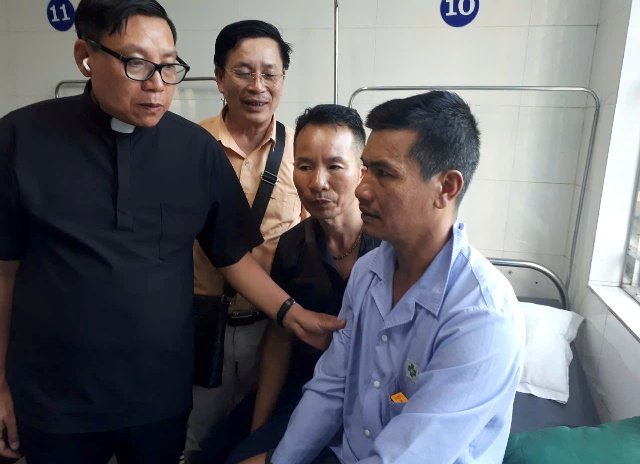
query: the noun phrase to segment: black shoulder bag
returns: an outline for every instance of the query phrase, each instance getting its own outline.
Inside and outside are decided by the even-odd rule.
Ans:
[[[212,388],[222,385],[222,375],[224,356],[224,342],[226,325],[229,306],[236,292],[229,284],[225,283],[223,295],[217,296],[194,295],[195,319],[194,362],[194,385]],[[256,222],[258,230],[264,217],[274,187],[278,180],[277,176],[283,156],[286,136],[284,124],[276,121],[276,141],[273,149],[269,154],[254,201],[251,208],[251,213]]]

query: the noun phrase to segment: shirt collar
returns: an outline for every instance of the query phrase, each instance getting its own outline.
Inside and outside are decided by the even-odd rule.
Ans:
[[[442,305],[452,268],[459,254],[468,248],[468,241],[465,223],[457,222],[453,225],[451,236],[420,278],[409,290],[416,303],[416,307],[424,308],[437,316]],[[389,242],[382,242],[376,255],[370,265],[370,269],[388,288],[392,288],[396,257],[394,248]]]
[[[221,111],[219,121],[219,129],[218,140],[224,147],[232,150],[244,158],[250,154],[248,153],[244,153],[237,144],[233,137],[231,135],[227,127],[224,119],[228,111],[228,105],[225,105]],[[263,147],[267,143],[275,144],[276,133],[275,114],[271,120],[270,125],[266,133],[264,140],[260,143],[259,148]]]
[[[92,89],[91,80],[87,80],[83,93],[88,111],[99,122],[109,126],[114,132],[125,134],[132,134],[137,127],[116,118],[103,111],[91,95]]]

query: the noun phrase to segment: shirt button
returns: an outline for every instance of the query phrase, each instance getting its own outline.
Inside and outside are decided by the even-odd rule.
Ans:
[[[381,340],[384,342],[387,342],[388,340],[388,336],[385,334],[381,336]]]
[[[370,430],[366,429],[365,428],[363,432],[365,437],[369,438],[371,435],[371,434]]]
[[[379,388],[381,384],[380,381],[376,380],[373,383],[374,388],[378,389]]]

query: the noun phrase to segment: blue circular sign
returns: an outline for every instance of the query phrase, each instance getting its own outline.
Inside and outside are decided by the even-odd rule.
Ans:
[[[52,27],[60,31],[65,31],[69,29],[74,25],[75,13],[74,5],[68,0],[51,0],[47,7],[47,18]]]
[[[442,0],[440,6],[441,15],[444,21],[449,25],[453,27],[459,27],[466,26],[474,20],[479,10],[480,4],[480,0]]]

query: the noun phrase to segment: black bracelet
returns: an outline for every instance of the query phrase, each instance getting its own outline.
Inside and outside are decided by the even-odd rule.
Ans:
[[[273,449],[267,452],[265,456],[265,464],[272,464],[272,463],[271,459],[273,455],[275,450]]]
[[[276,319],[277,323],[280,327],[284,327],[284,319],[287,313],[295,302],[295,300],[291,297],[290,297],[284,301],[280,307],[277,313]]]

